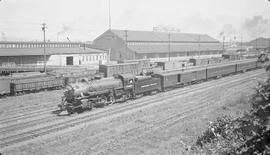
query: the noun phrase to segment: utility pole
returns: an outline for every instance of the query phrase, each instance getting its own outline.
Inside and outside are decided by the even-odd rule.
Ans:
[[[200,45],[201,36],[199,34],[198,38],[199,36],[198,40],[199,46],[198,44],[199,48],[199,58],[201,54]]]
[[[223,36],[223,52],[222,50],[223,54],[222,52],[223,55],[225,51],[225,44],[224,46],[225,42],[225,36]]]
[[[110,61],[111,48],[109,48],[107,58],[107,62],[109,65]]]
[[[127,54],[127,50],[128,44],[127,40],[128,36],[128,32],[129,31],[125,30],[125,54]]]
[[[46,28],[46,23],[43,23],[42,26],[43,36],[43,40],[44,54],[43,52],[44,58],[44,72],[46,73],[47,72],[46,67],[46,43],[45,34],[46,30],[47,26]]]
[[[255,44],[255,48],[257,52],[257,39],[256,37]]]
[[[109,2],[109,30],[111,30],[111,5],[110,0],[108,0]]]
[[[241,55],[243,50],[242,47],[243,38],[241,34],[241,37],[240,50]]]
[[[270,52],[270,38],[269,36],[269,41],[268,52]]]
[[[168,36],[168,59],[170,62],[170,58],[171,46],[170,48],[171,44],[170,46],[171,38],[171,33],[169,31]]]

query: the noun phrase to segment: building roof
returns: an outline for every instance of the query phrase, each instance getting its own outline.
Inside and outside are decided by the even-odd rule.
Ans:
[[[200,51],[219,51],[223,49],[222,45],[218,43],[216,44],[190,44],[174,45],[170,45],[170,52],[174,53],[179,52],[183,52]],[[152,46],[146,45],[128,45],[129,48],[137,53],[168,53],[169,51],[168,45],[164,44],[158,44],[156,45],[150,45]]]
[[[107,30],[110,31],[122,39],[125,40],[127,39],[128,42],[169,42],[170,39],[170,42],[202,42],[200,43],[207,42],[212,42],[218,43],[218,40],[215,39],[205,34],[201,34],[183,33],[173,33],[163,32],[143,31],[123,30],[118,30],[112,29],[114,30]]]
[[[98,53],[102,53],[107,52],[107,51],[99,49],[86,47],[87,48],[77,47],[75,48],[46,48],[46,55],[50,55],[67,54],[87,54]],[[0,48],[0,56],[20,56],[37,55],[43,55],[43,48]]]
[[[258,38],[249,42],[249,45],[253,46],[255,48],[270,48],[270,37],[269,39],[267,38]]]

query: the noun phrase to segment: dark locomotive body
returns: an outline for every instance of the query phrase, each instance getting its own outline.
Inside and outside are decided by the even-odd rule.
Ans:
[[[121,102],[138,97],[138,96],[160,91],[160,80],[156,78],[149,76],[148,77],[144,76],[136,76],[129,74],[122,74],[113,77],[100,79],[101,80],[96,80],[85,82],[80,82],[69,85],[66,90],[62,99],[62,102],[59,106],[62,111],[66,110],[70,113],[87,109],[91,110],[94,107],[104,106],[110,104],[117,102]]]

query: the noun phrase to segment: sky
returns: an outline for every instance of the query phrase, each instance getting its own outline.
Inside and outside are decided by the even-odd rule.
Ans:
[[[171,28],[179,29],[183,33],[194,33],[207,34],[221,41],[224,37],[226,42],[231,40],[240,41],[248,41],[260,37],[270,37],[270,0],[111,0],[111,29],[136,30],[152,31],[154,27]],[[109,0],[0,0],[0,40],[9,41],[33,41],[35,40],[39,41],[43,39],[43,33],[41,29],[42,23],[47,23],[46,35],[46,39],[52,41],[68,41],[67,39],[74,41],[92,41],[104,32],[109,29]]]

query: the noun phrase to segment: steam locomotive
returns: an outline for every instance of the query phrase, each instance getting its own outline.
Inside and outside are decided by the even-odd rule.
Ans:
[[[202,81],[207,80],[213,78],[219,77],[246,71],[263,67],[264,63],[258,61],[254,59],[253,60],[237,61],[224,64],[215,65],[198,67],[192,69],[171,71],[155,74],[148,76],[137,76],[126,74],[120,74],[113,77],[90,81],[84,81],[68,85],[65,92],[62,98],[62,102],[58,105],[61,111],[66,111],[70,114],[81,111],[86,110],[90,110],[94,107],[98,107],[103,106],[117,102],[124,101],[137,98],[137,97],[149,94],[156,93],[184,85],[187,85],[198,81]]]
[[[66,110],[70,114],[76,111],[81,111],[86,109],[90,110],[94,107],[104,106],[110,104],[117,102],[123,102],[127,100],[136,98],[136,97],[152,93],[161,91],[160,79],[155,77],[147,76],[136,76],[128,74],[120,74],[113,77],[100,79],[101,80],[87,81],[81,82],[68,85],[62,99],[62,103],[59,106],[62,111]]]

